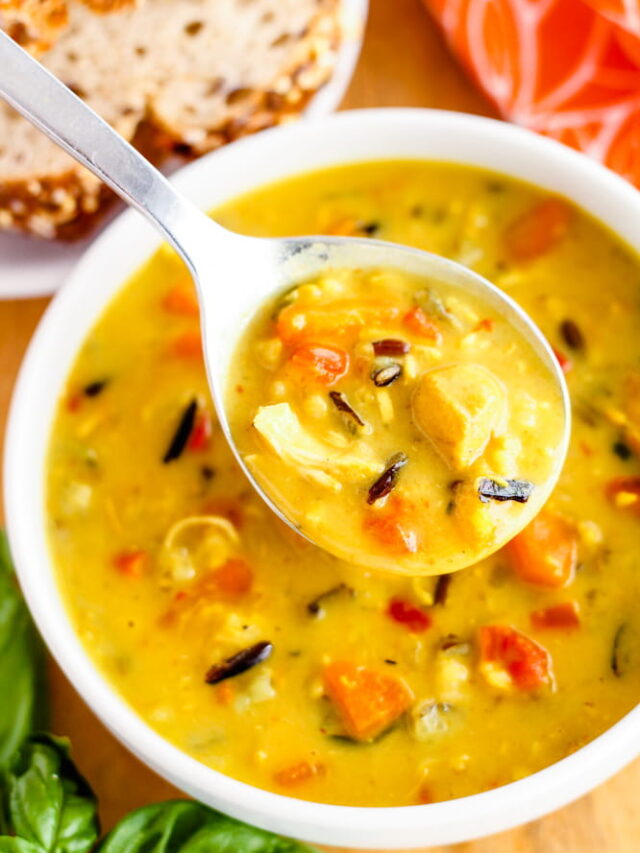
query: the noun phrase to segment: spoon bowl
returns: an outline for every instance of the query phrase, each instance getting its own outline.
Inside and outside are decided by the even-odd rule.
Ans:
[[[221,307],[214,293],[204,287],[200,297],[204,318],[203,335],[210,388],[224,435],[247,478],[276,515],[305,538],[341,558],[368,568],[403,573],[434,575],[462,569],[497,550],[532,520],[550,495],[563,467],[570,435],[571,413],[569,395],[559,362],[544,336],[526,313],[507,295],[481,276],[466,267],[437,255],[401,245],[370,239],[316,236],[273,240],[241,238],[255,242],[254,251],[245,253],[241,260],[235,259],[222,276],[225,292],[229,281],[235,289],[233,299]],[[551,473],[537,488],[517,519],[509,525],[509,536],[457,555],[455,561],[440,559],[405,565],[393,555],[367,554],[356,548],[347,548],[336,539],[321,538],[300,523],[263,483],[238,447],[230,424],[226,392],[239,339],[255,315],[257,307],[272,303],[275,295],[329,271],[346,269],[363,270],[392,269],[417,277],[426,283],[445,286],[449,292],[459,291],[461,297],[474,297],[503,317],[529,345],[549,376],[557,393],[554,403],[562,408],[562,432],[553,461]],[[261,252],[273,253],[263,268],[269,271],[268,280],[252,265]],[[212,278],[221,274],[220,268],[211,270]]]
[[[238,451],[230,428],[224,400],[227,379],[239,337],[258,309],[279,293],[330,269],[392,268],[458,289],[494,307],[531,346],[539,361],[552,379],[562,411],[563,432],[554,461],[553,472],[540,489],[530,513],[521,515],[519,525],[511,530],[513,536],[533,517],[555,485],[565,459],[570,429],[570,410],[568,394],[562,371],[546,340],[528,316],[509,297],[485,279],[456,262],[423,251],[376,240],[318,236],[272,239],[241,236],[218,225],[171,186],[167,179],[72,92],[0,30],[0,96],[105,183],[153,224],[183,259],[195,283],[200,304],[205,361],[211,393],[222,429],[248,480],[275,513],[299,533],[299,525],[265,492]],[[356,558],[322,541],[321,546],[343,557]],[[455,568],[463,568],[486,554],[477,553]],[[437,565],[424,573],[438,574]],[[451,571],[451,566],[441,566],[439,571]]]

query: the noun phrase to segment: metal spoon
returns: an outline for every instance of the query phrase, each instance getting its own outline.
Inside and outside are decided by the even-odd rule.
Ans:
[[[0,96],[74,158],[114,190],[127,203],[144,215],[179,253],[194,279],[200,303],[205,359],[212,397],[223,432],[250,482],[274,512],[299,533],[298,528],[259,486],[236,449],[224,405],[225,384],[237,340],[254,312],[277,292],[330,268],[395,268],[460,289],[463,293],[472,294],[494,307],[530,344],[555,383],[564,419],[564,440],[558,453],[554,473],[547,485],[547,494],[559,476],[567,449],[570,424],[570,408],[568,394],[562,371],[546,340],[525,312],[498,288],[460,264],[423,251],[375,240],[325,236],[269,239],[241,236],[220,226],[173,188],[167,179],[92,110],[9,37],[0,30]]]

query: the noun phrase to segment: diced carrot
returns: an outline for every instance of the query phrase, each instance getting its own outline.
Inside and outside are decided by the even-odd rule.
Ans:
[[[176,623],[178,615],[174,608],[170,608],[160,615],[157,621],[158,626],[163,629],[169,629],[174,627]]]
[[[494,322],[493,318],[483,318],[478,322],[474,328],[474,331],[485,331],[489,332],[493,331],[494,327]]]
[[[551,684],[553,680],[551,658],[546,649],[530,638],[513,628],[500,625],[490,625],[480,627],[480,670],[487,681],[493,686],[507,686],[511,684],[522,691],[529,691]],[[506,683],[501,682],[500,673],[505,677]]]
[[[416,522],[414,505],[397,495],[391,497],[383,508],[369,510],[363,522],[363,528],[368,533],[381,545],[390,552],[399,554],[416,553],[418,546],[418,537],[414,526]]]
[[[249,565],[241,558],[235,557],[229,559],[224,565],[214,571],[213,576],[213,581],[218,592],[229,598],[237,598],[241,597],[249,592],[253,583],[253,573]]]
[[[442,335],[439,328],[427,315],[421,307],[415,306],[403,316],[403,324],[408,331],[419,337],[427,339],[438,345],[442,343]]]
[[[573,362],[562,352],[554,347],[552,347],[553,352],[560,365],[562,371],[566,374],[570,372],[573,367]]]
[[[422,805],[431,803],[435,802],[435,798],[433,792],[431,788],[427,783],[423,783],[420,787],[417,794],[417,803]]]
[[[561,516],[544,509],[531,523],[508,544],[506,548],[516,574],[524,581],[542,586],[557,587],[567,586],[573,579],[577,565],[578,553],[578,540],[574,527]]]
[[[279,785],[283,787],[294,787],[325,773],[325,769],[324,765],[317,763],[312,763],[305,761],[301,762],[281,770],[274,774],[274,781]]]
[[[621,476],[613,479],[606,485],[606,494],[610,501],[618,508],[629,511],[640,516],[640,476]]]
[[[335,661],[326,667],[324,673],[324,684],[326,692],[338,711],[347,732],[354,739],[366,741],[374,738],[390,727],[409,707],[413,700],[413,695],[404,681],[394,676],[348,661]]]
[[[337,341],[344,343],[356,338],[360,329],[367,325],[380,328],[398,318],[400,311],[395,304],[383,302],[366,302],[361,300],[345,299],[332,301],[325,305],[311,305],[307,302],[296,301],[281,310],[276,321],[277,334],[286,345],[293,345],[310,341]]]
[[[147,563],[147,552],[140,550],[129,551],[118,554],[114,559],[114,565],[121,574],[133,578],[138,578],[143,576]]]
[[[328,345],[308,344],[302,344],[294,350],[288,361],[289,367],[294,370],[297,375],[320,383],[329,387],[333,385],[348,373],[350,364],[349,354],[340,348]]]
[[[544,609],[532,612],[530,616],[533,627],[540,630],[549,629],[569,629],[578,628],[581,623],[578,603],[574,601],[569,601],[554,605]]]
[[[327,235],[342,236],[351,236],[360,235],[363,233],[360,227],[361,223],[353,217],[344,217],[334,221],[323,230]]]
[[[203,574],[187,593],[187,597],[183,601],[181,609],[185,608],[204,600],[237,600],[249,592],[253,583],[253,573],[249,565],[242,558],[234,557],[226,561],[222,566],[210,570]]]
[[[432,622],[431,617],[422,609],[405,600],[397,598],[393,598],[389,603],[387,610],[387,615],[393,620],[403,625],[412,633],[421,633],[427,630],[431,626]]]
[[[253,583],[253,573],[251,568],[242,557],[231,557],[220,567],[207,571],[186,589],[180,590],[174,595],[171,605],[159,619],[159,624],[163,627],[170,627],[175,624],[180,615],[187,612],[201,601],[216,600],[236,601],[244,596],[251,590]]]
[[[172,353],[176,356],[188,360],[202,360],[202,342],[199,330],[189,330],[179,335],[172,341],[171,348]]]
[[[215,697],[218,704],[225,706],[229,706],[233,700],[235,695],[234,687],[227,681],[225,681],[216,686],[215,693]]]
[[[213,429],[211,416],[207,409],[199,409],[187,445],[188,449],[195,452],[199,452],[208,449]]]
[[[516,261],[529,261],[545,254],[554,249],[568,231],[572,216],[572,211],[568,204],[559,198],[548,198],[538,203],[510,224],[507,228],[504,235],[504,243],[507,256]]]
[[[80,408],[82,402],[83,396],[81,393],[73,393],[67,398],[66,403],[66,409],[71,413],[77,412]]]
[[[164,310],[171,314],[179,316],[199,317],[199,305],[196,293],[194,287],[189,283],[182,283],[172,288],[164,297],[162,303]]]

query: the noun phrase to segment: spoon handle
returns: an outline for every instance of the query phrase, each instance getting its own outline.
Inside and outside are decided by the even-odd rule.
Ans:
[[[126,202],[147,217],[176,249],[195,273],[188,246],[196,246],[196,241],[206,239],[209,248],[217,230],[221,240],[229,237],[228,232],[214,223],[192,203],[175,191],[166,178],[76,95],[0,29],[0,96],[76,160],[109,186]]]

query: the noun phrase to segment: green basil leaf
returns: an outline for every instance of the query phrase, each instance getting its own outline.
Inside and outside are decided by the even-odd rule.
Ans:
[[[42,853],[42,848],[22,839],[14,837],[0,836],[0,853]]]
[[[38,735],[30,737],[20,750],[6,775],[9,823],[17,836],[38,846],[42,853],[87,853],[96,841],[99,831],[96,800],[88,784],[78,772],[70,758],[66,741],[45,735]]]
[[[99,847],[97,853],[314,853],[314,849],[295,841],[288,840],[229,818],[198,803],[187,801],[170,801],[137,809],[122,820],[105,839]]]
[[[0,698],[0,767],[6,766],[27,736],[33,731],[45,727],[46,713],[43,646],[33,624],[16,583],[5,533],[0,530]]]

